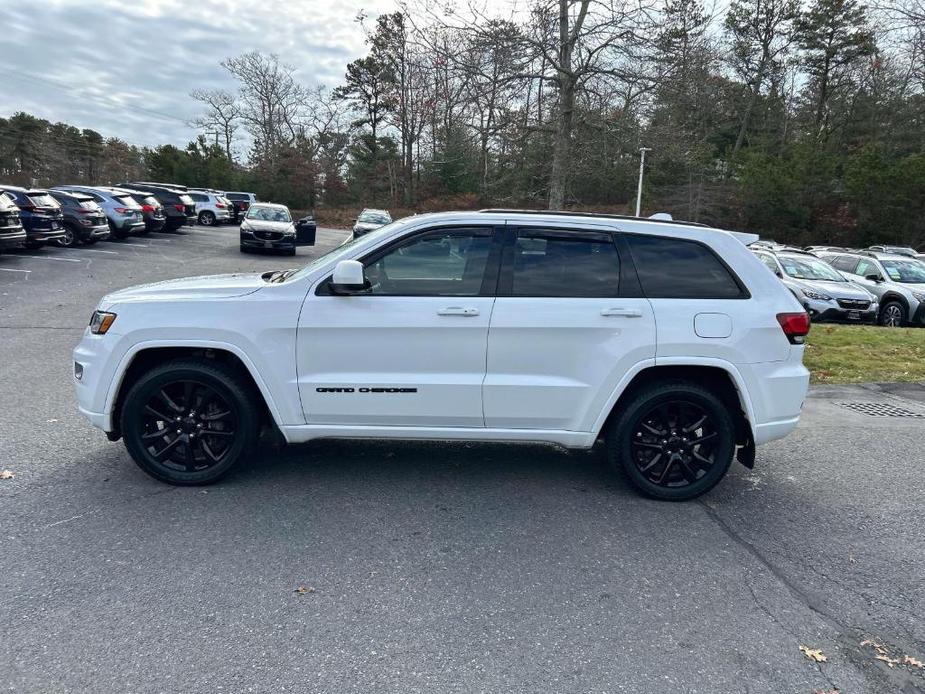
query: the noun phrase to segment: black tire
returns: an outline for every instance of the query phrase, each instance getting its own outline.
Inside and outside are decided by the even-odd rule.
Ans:
[[[259,413],[254,404],[258,396],[248,382],[226,365],[212,360],[185,358],[167,362],[143,374],[132,386],[124,399],[121,412],[121,428],[126,448],[138,466],[154,478],[173,485],[186,486],[209,484],[219,480],[252,452],[259,436]]]
[[[881,307],[878,317],[878,324],[884,327],[902,327],[906,321],[906,308],[898,301],[889,301]]]
[[[614,418],[606,434],[606,450],[609,463],[615,469],[620,469],[640,492],[652,498],[675,501],[692,499],[712,489],[728,471],[735,451],[735,431],[733,419],[726,405],[713,393],[696,384],[682,381],[654,383],[633,395],[618,417]],[[707,418],[692,430],[702,415]]]
[[[75,230],[66,224],[64,230],[65,234],[63,238],[55,240],[55,245],[60,247],[71,248],[77,245],[79,238],[79,236]]]
[[[216,222],[216,218],[214,213],[210,211],[206,210],[199,213],[198,220],[199,224],[205,226],[214,226]]]
[[[296,250],[297,249],[293,248],[292,249],[288,249],[285,251],[285,255],[290,256],[295,256],[296,254]]]
[[[23,243],[24,248],[30,250],[35,250],[40,248],[44,246],[46,242],[40,241],[28,241],[28,240]]]
[[[110,234],[111,239],[123,240],[129,236],[128,232],[119,229],[109,220]]]
[[[99,237],[89,237],[85,239],[84,238],[83,243],[86,245],[92,245],[96,244],[99,240]]]
[[[241,244],[240,247],[240,252],[243,253],[250,253],[251,249],[245,245]]]

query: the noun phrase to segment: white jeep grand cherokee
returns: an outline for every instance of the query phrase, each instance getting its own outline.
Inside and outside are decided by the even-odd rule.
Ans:
[[[603,436],[608,457],[644,494],[665,499],[688,499],[709,490],[724,476],[734,456],[751,468],[756,445],[785,436],[797,423],[809,380],[802,359],[809,318],[790,292],[745,246],[757,237],[684,223],[609,216],[491,210],[416,216],[399,221],[338,247],[300,270],[181,279],[131,288],[104,296],[73,354],[79,409],[114,441],[121,436],[135,462],[158,480],[181,485],[215,482],[254,449],[262,425],[275,426],[289,443],[327,437],[549,442],[570,448],[589,448]]]

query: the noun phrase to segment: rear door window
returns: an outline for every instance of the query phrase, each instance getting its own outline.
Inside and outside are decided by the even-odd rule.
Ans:
[[[722,299],[748,298],[748,294],[739,281],[711,249],[699,242],[683,239],[650,235],[625,234],[643,291],[648,298]]]
[[[514,243],[511,262],[510,295],[524,297],[615,297],[619,295],[620,262],[618,253],[611,234],[598,232],[520,229]]]

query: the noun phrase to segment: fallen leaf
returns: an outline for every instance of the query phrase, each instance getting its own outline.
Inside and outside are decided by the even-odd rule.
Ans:
[[[827,662],[827,658],[820,649],[812,649],[802,644],[798,649],[809,659],[818,663],[823,662]]]
[[[903,659],[903,664],[905,664],[920,668],[925,668],[925,663],[911,656],[906,655]]]
[[[0,472],[0,480],[6,480],[14,478],[14,473],[9,470],[5,469]]]
[[[299,586],[294,592],[298,594],[305,594],[317,592],[315,588],[311,586]]]

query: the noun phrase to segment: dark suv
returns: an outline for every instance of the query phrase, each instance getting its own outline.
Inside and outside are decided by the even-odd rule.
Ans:
[[[186,192],[185,187],[165,184],[146,182],[121,182],[117,187],[133,190],[146,192],[154,196],[163,206],[166,217],[166,230],[174,231],[185,225],[192,225],[196,223],[197,217],[195,203]]]
[[[59,205],[53,197],[45,189],[28,189],[20,187],[1,185],[0,190],[10,196],[20,211],[20,219],[26,232],[27,238],[24,244],[27,249],[39,248],[47,242],[56,241],[65,237],[64,218]]]
[[[103,210],[89,195],[77,192],[69,192],[50,189],[49,193],[59,204],[64,217],[64,238],[58,241],[59,245],[71,247],[80,242],[91,244],[109,237],[110,231],[107,219]]]
[[[124,192],[141,206],[145,225],[145,233],[152,232],[157,232],[163,230],[166,224],[166,215],[164,207],[152,193],[144,191],[126,189]]]
[[[0,192],[0,249],[15,247],[21,246],[27,239],[26,233],[21,222],[19,209],[15,204],[12,197]]]

